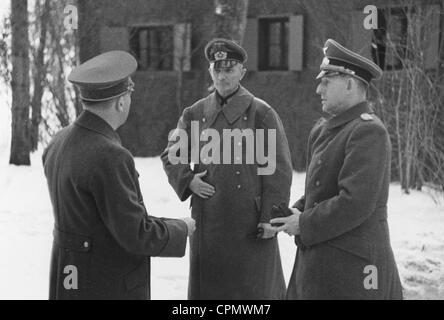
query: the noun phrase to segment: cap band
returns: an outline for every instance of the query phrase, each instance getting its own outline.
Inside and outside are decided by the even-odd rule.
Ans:
[[[103,101],[107,100],[112,99],[121,95],[132,89],[133,83],[128,77],[126,80],[119,83],[111,87],[105,88],[87,88],[83,86],[80,86],[80,99],[87,101]]]
[[[229,52],[223,51],[215,51],[210,54],[210,61],[215,61],[232,60],[243,61],[243,56],[240,54],[236,52],[227,51]]]
[[[328,68],[332,67],[332,71],[336,71],[341,72],[341,70],[333,70],[334,67],[342,67],[346,69],[350,70],[354,72],[354,74],[349,73],[351,72],[342,71],[342,73],[350,74],[351,75],[360,78],[368,83],[369,83],[373,76],[371,72],[356,65],[345,62],[344,61],[332,58],[329,58],[329,65],[324,66],[325,69],[328,70]]]

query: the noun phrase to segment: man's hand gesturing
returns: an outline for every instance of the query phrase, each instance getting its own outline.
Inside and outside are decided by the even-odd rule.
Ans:
[[[207,171],[195,174],[194,178],[192,180],[189,185],[189,187],[193,193],[204,199],[207,199],[213,196],[215,192],[215,188],[211,185],[203,181],[202,178],[207,174]]]

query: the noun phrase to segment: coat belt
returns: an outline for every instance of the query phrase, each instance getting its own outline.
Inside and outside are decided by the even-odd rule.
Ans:
[[[87,252],[91,250],[92,244],[92,238],[82,235],[70,233],[63,231],[56,227],[55,226],[53,233],[54,238],[54,242],[59,246],[66,249],[70,249],[74,251],[83,252]]]

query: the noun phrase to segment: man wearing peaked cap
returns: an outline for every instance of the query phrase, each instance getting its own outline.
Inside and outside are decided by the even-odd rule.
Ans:
[[[372,79],[377,80],[381,78],[382,74],[382,70],[375,63],[368,59],[344,47],[334,40],[328,39],[324,46],[324,54],[325,56],[320,67],[321,71],[316,78],[317,79],[338,74],[349,75],[363,81],[367,86]]]
[[[193,171],[189,164],[191,159],[186,163],[174,163],[171,159],[171,151],[175,154],[176,140],[171,139],[161,157],[170,183],[183,202],[191,196],[192,215],[196,220],[196,232],[190,240],[190,274],[188,288],[188,299],[283,299],[285,295],[285,284],[276,235],[269,222],[273,205],[288,204],[292,173],[290,152],[283,125],[276,111],[264,101],[255,97],[239,84],[246,71],[243,64],[247,61],[247,54],[241,46],[228,39],[213,39],[205,48],[204,52],[209,64],[209,71],[215,88],[214,92],[184,110],[177,126],[177,131],[185,130],[189,141],[187,145],[200,145],[196,138],[208,130],[217,131],[219,137],[225,136],[224,130],[264,129],[266,137],[270,128],[276,132],[275,141],[269,141],[269,146],[275,145],[275,158],[270,161],[274,164],[268,175],[258,175],[259,164],[255,161],[251,164],[247,163],[246,158],[255,157],[245,151],[242,158],[233,160],[230,164],[200,158]],[[219,156],[224,159],[235,159],[237,144],[227,151],[221,138],[220,143],[220,153],[230,152]],[[199,135],[193,135],[191,126],[197,123],[199,127]],[[256,147],[260,143],[258,138],[254,137]],[[227,142],[232,145],[232,140]]]
[[[137,70],[137,63],[134,57],[123,51],[110,51],[95,57],[87,61],[74,69],[67,79],[79,87],[80,93],[80,97],[83,101],[92,102],[97,102],[110,100],[118,97],[132,90],[134,85],[130,77]]]
[[[296,236],[297,254],[287,293],[287,299],[402,299],[402,288],[390,242],[387,218],[387,202],[390,179],[391,147],[389,135],[383,123],[372,111],[367,101],[367,88],[372,79],[380,79],[382,70],[371,61],[342,46],[330,38],[324,45],[324,56],[317,79],[321,79],[316,91],[321,99],[323,110],[329,117],[320,119],[311,131],[308,142],[308,158],[305,187],[305,194],[292,206],[293,215],[287,218],[279,218],[272,222],[285,224],[277,230]]]
[[[53,209],[55,223],[50,275],[49,299],[150,299],[150,256],[180,257],[184,255],[187,237],[194,231],[194,220],[187,218],[180,220],[157,218],[148,215],[144,205],[133,158],[130,152],[121,145],[120,139],[115,130],[125,122],[129,113],[133,83],[130,78],[137,68],[137,63],[131,55],[122,51],[111,51],[87,61],[73,70],[68,79],[79,88],[84,111],[75,122],[56,134],[43,154],[43,162]]]

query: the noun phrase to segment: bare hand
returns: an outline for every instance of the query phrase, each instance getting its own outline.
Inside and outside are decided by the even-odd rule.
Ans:
[[[276,232],[284,231],[286,233],[291,236],[298,235],[300,234],[299,222],[299,218],[301,213],[298,209],[294,208],[290,208],[293,213],[294,214],[287,217],[279,218],[272,219],[270,222],[272,224],[279,223],[283,223],[283,225],[279,227],[273,228]]]
[[[202,179],[207,173],[207,169],[206,171],[199,173],[195,174],[195,175],[189,185],[189,187],[193,193],[204,199],[207,199],[213,196],[215,192],[215,188],[211,185],[203,181]]]
[[[272,227],[270,223],[259,223],[257,227],[260,228],[262,228],[263,232],[261,237],[259,238],[262,239],[269,239],[274,237],[277,233],[274,227]]]
[[[186,236],[190,237],[194,232],[196,230],[195,221],[194,219],[189,217],[185,217],[185,218],[180,219],[187,224],[188,235]]]

